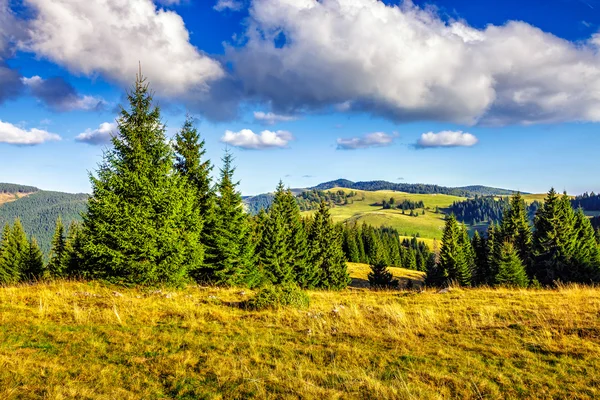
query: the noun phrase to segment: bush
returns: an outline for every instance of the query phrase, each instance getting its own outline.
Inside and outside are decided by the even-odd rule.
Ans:
[[[290,306],[296,308],[308,308],[310,301],[308,294],[300,289],[297,285],[289,285],[277,286],[269,286],[262,289],[251,299],[247,303],[247,308],[256,310],[273,309],[281,307]]]

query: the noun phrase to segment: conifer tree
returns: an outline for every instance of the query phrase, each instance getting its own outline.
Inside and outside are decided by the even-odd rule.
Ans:
[[[261,280],[254,256],[254,246],[251,240],[252,235],[248,218],[243,208],[242,196],[237,190],[238,183],[233,180],[234,171],[232,154],[227,150],[222,160],[223,166],[220,171],[220,180],[217,185],[217,196],[215,202],[215,218],[214,233],[208,242],[205,260],[205,274],[201,279],[218,285],[233,286],[237,285],[256,286]],[[269,234],[266,230],[264,236]]]
[[[517,287],[528,287],[529,281],[525,268],[518,254],[518,251],[510,241],[505,241],[501,247],[500,256],[498,267],[498,273],[495,279],[495,283],[502,286]]]
[[[124,283],[148,285],[181,285],[188,280],[188,270],[195,270],[202,261],[202,248],[199,243],[201,224],[194,197],[180,175],[175,173],[173,151],[166,140],[164,125],[161,121],[159,108],[154,106],[151,92],[140,71],[132,91],[128,93],[129,109],[121,108],[120,116],[117,121],[118,131],[112,139],[112,148],[105,152],[103,161],[96,176],[90,176],[93,190],[84,219],[84,232],[87,240],[84,246],[86,275]]]
[[[553,188],[546,197],[544,203],[537,212],[534,223],[535,229],[533,240],[533,274],[541,284],[551,284],[558,280],[565,282],[570,280],[572,276],[571,265],[571,260],[576,244],[576,236],[574,228],[574,213],[567,195],[559,197]]]
[[[289,260],[293,273],[293,277],[301,287],[305,287],[306,282],[298,277],[304,276],[307,270],[311,268],[307,265],[308,257],[307,231],[301,216],[300,209],[292,192],[289,189],[284,192],[282,199],[282,205],[284,221],[287,227],[287,235],[286,242],[289,255]]]
[[[8,284],[17,283],[22,277],[22,272],[24,268],[24,259],[28,249],[28,242],[22,225],[19,219],[16,219],[12,227],[4,230],[2,241],[2,249],[0,261],[0,276],[3,280],[0,284]]]
[[[444,230],[440,255],[440,267],[444,270],[447,275],[449,280],[457,282],[460,286],[469,286],[471,283],[471,272],[467,261],[465,255],[462,230],[455,217],[452,215],[447,218]]]
[[[471,242],[475,256],[475,268],[473,272],[473,285],[477,286],[482,285],[488,283],[489,270],[488,263],[488,259],[487,244],[485,238],[481,237],[478,231],[475,231],[474,235]]]
[[[520,193],[516,193],[511,199],[509,208],[504,214],[500,228],[502,237],[502,241],[510,241],[516,249],[521,260],[525,266],[529,266],[531,261],[532,239],[533,241],[531,226],[527,212],[527,207]]]
[[[29,241],[25,252],[23,255],[23,263],[22,278],[28,280],[36,280],[42,278],[44,273],[44,267],[43,254],[39,247],[37,240],[32,236]]]
[[[436,254],[432,252],[426,262],[426,272],[425,285],[432,287],[441,287],[445,286],[449,283],[447,271],[439,265],[436,261]]]
[[[354,233],[352,227],[346,226],[343,232],[344,251],[349,262],[358,263],[360,262],[360,255],[359,250]]]
[[[84,232],[81,225],[76,222],[72,222],[69,227],[65,245],[65,249],[63,259],[63,276],[71,278],[76,278],[85,277],[85,272],[81,267],[84,261],[84,245],[85,243]]]
[[[597,282],[600,280],[600,248],[597,243],[594,230],[589,219],[580,207],[575,215],[575,219],[574,226],[577,239],[572,261],[573,276],[573,280],[584,283]]]
[[[333,223],[330,217],[329,210],[325,202],[321,202],[320,206],[316,213],[310,225],[308,238],[309,248],[309,259],[308,263],[316,268],[318,275],[315,281],[318,282],[317,287],[329,289],[341,289],[346,288],[350,281],[345,258],[342,247],[342,241],[341,232]]]
[[[403,267],[407,269],[413,270],[417,270],[417,262],[415,253],[414,249],[410,248],[408,248],[404,253],[405,257],[403,261]]]
[[[52,246],[50,252],[49,261],[46,270],[47,277],[52,278],[58,278],[63,277],[66,244],[65,229],[62,220],[59,215],[55,225],[55,232],[52,241]]]
[[[394,279],[392,274],[383,260],[381,260],[376,263],[370,266],[371,271],[368,275],[369,284],[372,289],[390,289],[397,288],[399,284],[398,280]]]

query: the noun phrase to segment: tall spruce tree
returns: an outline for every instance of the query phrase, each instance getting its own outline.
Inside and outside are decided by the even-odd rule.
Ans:
[[[310,224],[308,239],[309,247],[309,257],[308,264],[314,266],[318,274],[314,279],[317,287],[337,290],[345,288],[350,282],[350,278],[347,270],[347,266],[342,247],[342,243],[341,230],[334,225],[331,219],[328,206],[325,202],[321,202],[320,206]]]
[[[0,285],[9,283],[13,280],[13,276],[12,271],[7,268],[5,263],[7,259],[5,255],[9,246],[10,236],[11,232],[11,228],[9,224],[5,224],[2,233],[0,240]]]
[[[285,191],[283,198],[283,211],[284,221],[287,226],[287,246],[295,281],[302,287],[308,287],[309,283],[302,278],[306,275],[310,275],[311,266],[308,265],[308,240],[306,227],[301,215],[300,209],[294,196],[290,189]]]
[[[117,121],[117,132],[112,138],[112,148],[106,151],[96,176],[90,176],[93,192],[84,218],[86,275],[123,283],[147,285],[180,285],[187,281],[189,269],[195,269],[202,261],[202,249],[199,242],[201,223],[194,199],[183,179],[174,169],[174,154],[166,139],[164,125],[161,120],[159,108],[153,105],[153,98],[145,79],[140,72],[132,91],[128,93],[129,109],[121,108],[121,114]]]
[[[48,278],[54,279],[63,277],[66,243],[66,238],[64,225],[61,218],[59,216],[56,222],[54,235],[52,241],[52,246],[50,252],[49,261],[46,268],[46,274]]]
[[[237,190],[238,183],[233,178],[235,171],[232,154],[227,150],[222,160],[224,165],[220,170],[220,179],[217,185],[217,196],[215,202],[215,218],[213,235],[208,239],[203,280],[219,285],[230,286],[240,285],[254,287],[261,281],[254,257],[254,246],[251,240],[252,236],[249,219],[243,208],[242,196]],[[269,235],[266,230],[264,236]]]
[[[533,240],[533,265],[532,272],[535,278],[542,284],[552,284],[558,280],[565,282],[572,278],[571,261],[576,243],[576,236],[574,228],[574,213],[570,204],[570,200],[567,195],[560,197],[552,188],[536,215],[534,224],[535,228]]]
[[[454,215],[450,215],[446,220],[440,253],[440,267],[444,270],[447,275],[449,280],[457,283],[462,286],[469,286],[471,283],[471,273],[468,262],[465,257],[463,238],[463,232]]]
[[[371,271],[368,275],[368,279],[371,289],[390,289],[397,288],[399,284],[398,280],[394,279],[392,274],[383,260],[381,260],[376,263],[370,266]]]
[[[474,235],[472,239],[472,246],[474,251],[475,257],[475,268],[473,272],[473,285],[477,286],[482,285],[488,283],[488,261],[487,244],[485,238],[481,237],[478,231],[475,231]]]
[[[80,223],[72,222],[69,226],[68,232],[65,244],[65,249],[63,257],[63,276],[71,278],[80,278],[85,277],[85,272],[81,267],[84,262],[84,247],[85,241],[84,232]]]
[[[429,257],[426,262],[426,272],[425,285],[432,287],[442,287],[447,286],[449,282],[448,275],[447,271],[439,265],[436,261],[437,257],[435,253],[431,253]]]
[[[528,287],[529,281],[525,268],[518,254],[518,250],[514,246],[511,241],[505,241],[501,247],[498,268],[498,272],[495,279],[495,283],[498,285],[512,287]]]
[[[14,222],[12,228],[5,229],[3,233],[2,243],[2,249],[0,259],[0,276],[3,280],[0,284],[11,284],[19,282],[23,278],[22,273],[24,269],[24,264],[29,245],[27,238],[20,220],[17,218]]]
[[[360,255],[358,245],[357,245],[355,233],[352,226],[346,225],[343,234],[344,251],[349,262],[358,263],[360,262]]]

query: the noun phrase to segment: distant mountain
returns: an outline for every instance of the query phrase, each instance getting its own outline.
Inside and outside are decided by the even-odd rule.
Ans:
[[[339,179],[333,181],[322,183],[312,188],[318,190],[326,190],[338,187],[359,190],[371,191],[386,190],[390,190],[418,194],[443,194],[464,197],[470,197],[488,195],[511,195],[517,191],[489,187],[478,185],[453,188],[430,184],[420,184],[396,183],[385,181],[371,181],[355,182],[345,179]]]
[[[23,185],[7,183],[0,183],[0,193],[12,194],[16,194],[33,193],[41,190],[36,187]]]
[[[18,199],[11,202],[0,205],[0,229],[7,223],[13,223],[16,217],[20,218],[27,234],[35,236],[46,256],[50,249],[52,236],[54,232],[56,219],[60,216],[67,227],[71,221],[81,221],[81,213],[85,211],[89,195],[85,194],[73,194],[57,192],[44,191],[34,188],[36,191],[29,195]],[[0,184],[0,188],[5,187],[6,184]]]

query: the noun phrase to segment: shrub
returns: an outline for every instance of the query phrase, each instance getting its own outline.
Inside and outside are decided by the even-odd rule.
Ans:
[[[296,308],[308,308],[310,301],[308,294],[300,289],[298,286],[291,284],[279,286],[270,286],[263,288],[251,299],[246,304],[248,308],[256,310],[273,309],[288,306]]]

